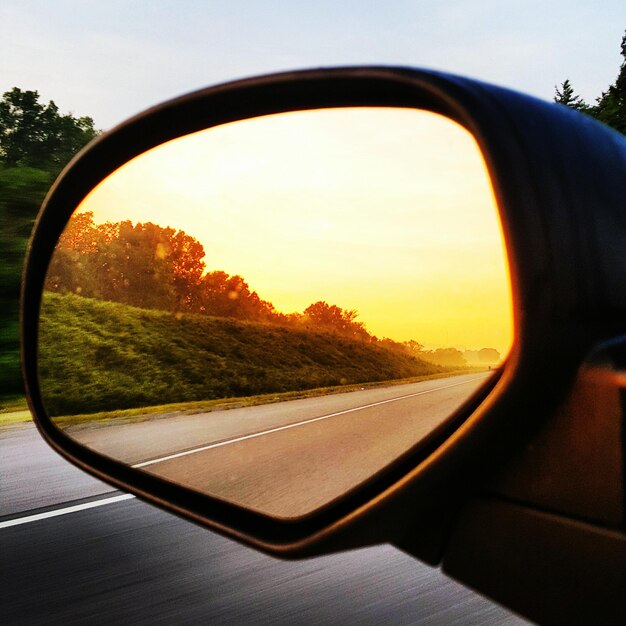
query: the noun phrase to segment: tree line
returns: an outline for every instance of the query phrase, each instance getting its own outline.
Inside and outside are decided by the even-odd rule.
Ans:
[[[429,351],[417,341],[397,342],[387,338],[380,339],[368,331],[364,323],[357,320],[359,312],[320,300],[309,305],[302,313],[285,313],[278,311],[272,303],[260,297],[240,275],[231,275],[221,270],[207,270],[204,247],[197,239],[183,231],[150,223],[133,223],[129,220],[96,224],[92,211],[73,215],[58,243],[47,272],[46,289],[57,294],[72,293],[85,297],[120,303],[140,308],[170,311],[174,314],[194,313],[327,332],[368,343],[375,343],[387,349],[405,352],[421,360],[445,367],[461,367],[498,363],[501,355],[493,348],[462,352],[455,348],[439,348]]]
[[[68,224],[57,245],[47,273],[46,290],[59,293],[72,293],[87,297],[143,308],[170,311],[174,313],[197,313],[257,322],[311,327],[366,341],[378,341],[357,318],[359,312],[321,301],[314,302],[301,313],[286,314],[278,311],[272,303],[261,298],[240,275],[231,275],[221,270],[207,270],[204,247],[197,239],[183,231],[150,223],[133,223],[129,220],[96,224],[92,212],[76,213]]]

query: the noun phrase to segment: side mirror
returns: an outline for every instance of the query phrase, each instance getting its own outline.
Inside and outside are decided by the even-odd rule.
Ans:
[[[63,432],[94,451],[184,487],[268,515],[288,519],[308,516],[368,482],[409,452],[413,454],[456,428],[457,410],[486,385],[490,388],[512,341],[511,301],[505,254],[494,198],[480,150],[468,130],[442,116],[417,109],[378,107],[344,107],[280,113],[221,125],[168,142],[136,157],[105,178],[82,202],[69,221],[50,260],[42,300],[39,333],[39,383],[46,412]]]
[[[626,259],[623,250],[624,138],[579,114],[516,93],[455,76],[416,70],[372,67],[305,71],[251,79],[206,89],[156,107],[98,138],[64,171],[47,198],[33,234],[23,286],[22,333],[25,378],[33,414],[46,441],[77,466],[148,501],[274,555],[295,557],[389,541],[432,563],[439,562],[457,513],[548,421],[573,384],[579,366],[596,343],[624,331]]]

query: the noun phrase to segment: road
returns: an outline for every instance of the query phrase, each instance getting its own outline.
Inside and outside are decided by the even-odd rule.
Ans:
[[[1,624],[186,624],[199,623],[247,625],[272,624],[525,624],[517,617],[392,547],[381,546],[298,562],[284,562],[266,556],[165,513],[135,499],[113,502],[118,492],[80,472],[51,451],[30,424],[0,430],[0,583],[2,587],[0,618]],[[33,513],[52,512],[57,516],[35,521]],[[96,508],[79,510],[96,502],[107,503]]]
[[[94,449],[170,480],[268,514],[285,518],[303,515],[340,496],[392,462],[446,419],[490,374],[465,375],[296,400],[280,403],[193,415],[171,415],[137,423],[75,427],[67,430],[73,437]]]

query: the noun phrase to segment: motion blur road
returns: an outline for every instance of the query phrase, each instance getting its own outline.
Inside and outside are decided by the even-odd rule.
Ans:
[[[489,371],[293,400],[283,402],[189,415],[171,414],[133,423],[98,423],[72,427],[66,430],[75,439],[97,451],[189,487],[271,515],[288,518],[306,514],[342,495],[387,466],[440,425],[490,376]]]
[[[390,546],[381,546],[299,562],[284,562],[263,555],[158,510],[133,498],[114,502],[112,488],[89,477],[61,459],[44,444],[31,424],[6,428],[0,431],[0,582],[2,586],[0,617],[1,624],[109,623],[316,624],[520,624],[524,621]],[[63,513],[52,517],[36,518],[36,513]],[[84,508],[100,501],[101,507]]]

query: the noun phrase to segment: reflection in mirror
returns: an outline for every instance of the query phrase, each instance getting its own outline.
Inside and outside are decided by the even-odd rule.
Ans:
[[[40,320],[40,379],[45,406],[59,428],[92,449],[185,486],[277,517],[294,518],[325,505],[380,471],[442,424],[501,364],[512,343],[511,299],[505,253],[490,181],[474,139],[465,129],[440,115],[412,109],[346,108],[278,114],[224,125],[172,141],[139,156],[109,176],[84,199],[64,231],[49,266]]]

